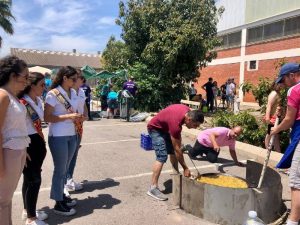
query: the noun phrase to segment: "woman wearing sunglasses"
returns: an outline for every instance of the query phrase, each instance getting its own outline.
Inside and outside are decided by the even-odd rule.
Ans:
[[[44,75],[40,73],[34,72],[29,74],[28,83],[25,89],[18,96],[22,104],[25,105],[27,112],[27,116],[26,120],[28,132],[31,142],[27,150],[27,156],[26,165],[23,171],[23,181],[22,192],[24,208],[22,217],[26,220],[26,225],[47,225],[42,221],[48,218],[46,213],[42,211],[36,211],[37,201],[41,183],[41,168],[46,155],[46,147],[41,124],[44,118],[44,112],[42,102],[40,98],[45,88],[45,82]]]
[[[44,117],[45,121],[50,123],[48,141],[54,164],[54,170],[53,174],[50,198],[56,201],[54,208],[54,212],[60,215],[69,216],[75,214],[76,210],[72,207],[76,205],[76,201],[65,195],[64,194],[64,185],[66,182],[66,175],[72,158],[76,150],[77,142],[77,132],[78,134],[77,126],[78,122],[82,120],[82,115],[76,112],[76,100],[77,96],[75,90],[71,88],[77,80],[77,72],[75,68],[69,66],[60,68],[46,97]]]
[[[29,145],[30,141],[27,130],[26,123],[26,109],[24,105],[20,103],[16,95],[26,87],[29,72],[26,63],[18,58],[13,56],[8,56],[0,60],[0,131],[1,129],[0,138],[0,218],[0,225],[12,225],[12,220],[11,215],[13,194],[16,188],[26,160],[26,149]]]

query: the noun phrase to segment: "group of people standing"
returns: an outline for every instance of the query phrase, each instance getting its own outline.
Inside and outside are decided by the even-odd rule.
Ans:
[[[106,111],[107,113],[106,117],[109,119],[109,118],[113,118],[116,116],[118,108],[119,108],[118,99],[118,94],[116,91],[116,87],[111,83],[107,83],[102,86],[100,94],[101,107],[101,111]],[[122,90],[126,90],[130,93],[132,97],[136,97],[135,96],[138,90],[137,85],[134,81],[134,77],[130,76],[128,80],[127,81],[123,83]]]
[[[84,82],[84,78],[79,70],[69,66],[60,68],[52,83],[51,87],[45,98],[44,109],[41,97],[45,88],[45,76],[40,73],[29,73],[26,62],[14,56],[8,56],[0,60],[0,127],[1,131],[0,138],[1,143],[0,152],[0,225],[11,225],[12,198],[20,177],[23,172],[23,182],[22,191],[24,207],[23,217],[28,225],[46,225],[43,221],[48,217],[45,212],[37,211],[36,208],[41,181],[41,168],[46,155],[46,140],[42,131],[42,120],[49,123],[48,143],[52,157],[54,166],[50,198],[55,201],[54,212],[60,215],[73,215],[77,211],[73,208],[77,203],[69,195],[68,190],[78,190],[83,188],[81,184],[77,183],[73,180],[73,175],[83,130],[83,123],[88,117],[85,92],[80,88]]]
[[[206,100],[204,100],[201,94],[197,94],[197,90],[194,86],[194,84],[191,84],[189,96],[190,101],[200,101],[201,103],[201,108],[202,110],[204,106],[207,107],[207,111],[214,112],[218,107],[218,98],[220,98],[223,107],[224,109],[226,105],[226,109],[233,110],[234,98],[235,100],[236,94],[236,83],[234,82],[234,78],[229,78],[224,84],[219,87],[217,81],[214,81],[212,77],[210,77],[206,83],[201,86],[201,88],[205,91],[206,95]]]

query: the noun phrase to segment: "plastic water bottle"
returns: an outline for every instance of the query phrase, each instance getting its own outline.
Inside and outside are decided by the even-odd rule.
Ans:
[[[255,211],[249,211],[248,213],[248,217],[244,224],[242,225],[265,225],[265,224],[261,219],[257,217],[257,212]]]

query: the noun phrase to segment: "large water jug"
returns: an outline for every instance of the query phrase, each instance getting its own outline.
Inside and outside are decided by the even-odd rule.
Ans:
[[[257,212],[255,211],[249,211],[248,213],[248,217],[246,221],[245,221],[243,225],[265,225],[265,224],[259,217],[258,219]]]

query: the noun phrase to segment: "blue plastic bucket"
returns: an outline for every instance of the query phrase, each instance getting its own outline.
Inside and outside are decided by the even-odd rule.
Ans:
[[[142,133],[141,136],[140,146],[145,150],[147,151],[152,150],[153,150],[152,144],[152,140],[150,135],[148,134]]]

